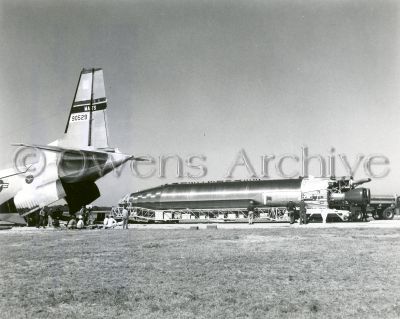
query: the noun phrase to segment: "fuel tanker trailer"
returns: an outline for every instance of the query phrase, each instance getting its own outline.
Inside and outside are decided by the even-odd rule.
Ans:
[[[222,219],[227,220],[247,218],[247,208],[251,200],[255,208],[256,218],[280,221],[287,220],[286,206],[291,200],[298,207],[301,200],[305,200],[308,217],[321,216],[325,222],[328,215],[334,215],[343,220],[361,221],[364,215],[370,200],[370,192],[368,188],[357,187],[371,180],[369,179],[354,181],[352,177],[332,178],[305,178],[301,177],[296,179],[256,180],[246,180],[203,182],[175,183],[163,185],[129,194],[120,200],[119,205],[127,205],[133,212],[133,216],[138,219],[143,218],[159,220],[202,219]]]
[[[367,212],[372,215],[373,219],[379,219],[388,220],[393,219],[395,214],[400,214],[400,196],[394,195],[380,195],[372,194],[369,206],[367,208]]]

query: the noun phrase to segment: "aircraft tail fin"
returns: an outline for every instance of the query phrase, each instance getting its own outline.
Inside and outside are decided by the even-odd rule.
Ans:
[[[106,114],[107,102],[105,91],[103,72],[101,68],[84,69],[81,72],[72,105],[70,111],[63,138],[57,141],[57,145],[63,147],[80,148],[108,148],[109,146]]]

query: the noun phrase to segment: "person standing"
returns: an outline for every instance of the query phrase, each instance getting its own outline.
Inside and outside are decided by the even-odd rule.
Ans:
[[[128,229],[129,219],[129,215],[130,215],[128,210],[127,209],[126,205],[124,205],[122,211],[123,228],[124,229]]]
[[[41,208],[39,212],[39,221],[37,227],[38,228],[42,227],[42,225],[44,229],[45,228],[44,224],[45,218],[46,213],[45,206]]]
[[[106,215],[103,222],[103,229],[106,229],[107,225],[108,225],[109,215]]]
[[[288,214],[290,220],[290,224],[294,224],[295,220],[295,215],[294,217],[295,211],[295,205],[293,201],[289,201],[287,204],[287,208]]]
[[[254,223],[254,202],[252,199],[249,203],[249,205],[247,209],[248,213],[248,224],[251,225]]]
[[[361,208],[362,210],[362,216],[363,214],[362,220],[366,222],[368,222],[368,216],[367,207],[363,205]],[[395,208],[393,203],[391,207],[394,209]]]
[[[51,227],[53,226],[53,221],[52,214],[53,214],[52,210],[49,210],[48,215],[48,226]]]
[[[82,216],[84,225],[88,224],[87,223],[87,210],[85,205],[84,204],[81,208],[80,212],[79,213],[80,216]]]
[[[90,207],[86,207],[86,216],[83,216],[83,218],[85,225],[89,225],[93,224],[92,211],[92,206],[88,206]]]
[[[305,204],[304,200],[301,200],[300,205],[300,225],[305,224],[307,224],[306,204]]]

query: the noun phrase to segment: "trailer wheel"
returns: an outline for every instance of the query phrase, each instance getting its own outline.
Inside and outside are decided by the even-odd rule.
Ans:
[[[394,215],[394,213],[393,209],[389,208],[387,208],[383,211],[382,215],[383,219],[388,220],[393,219]]]
[[[354,217],[354,220],[357,222],[361,222],[363,219],[363,215],[362,211],[357,211]]]
[[[372,215],[372,216],[374,220],[378,220],[381,219],[381,215],[376,212],[375,211]]]
[[[361,222],[363,219],[363,214],[362,210],[357,208],[354,208],[351,210],[352,214],[351,213],[352,217],[351,220],[355,222]]]

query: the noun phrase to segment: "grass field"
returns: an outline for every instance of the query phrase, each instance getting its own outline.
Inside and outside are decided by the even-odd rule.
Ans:
[[[300,228],[251,229],[245,230],[170,230],[56,231],[0,232],[0,318],[256,318],[400,318],[400,231],[395,229],[322,229]]]

